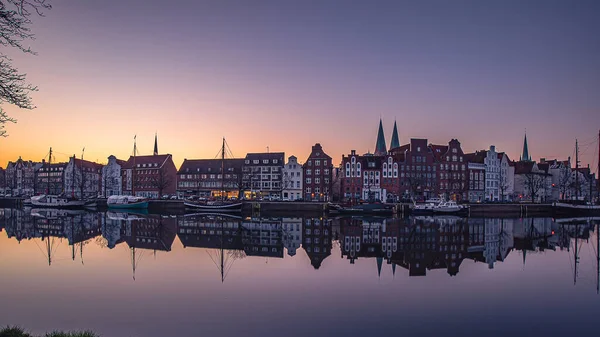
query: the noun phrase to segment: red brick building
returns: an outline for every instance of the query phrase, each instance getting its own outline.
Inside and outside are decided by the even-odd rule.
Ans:
[[[164,195],[168,195],[175,194],[176,190],[177,176],[177,170],[172,159],[172,154],[166,154],[162,155],[152,155],[131,157],[122,168],[122,175],[123,193],[130,195],[135,193],[136,196],[141,196],[151,198],[160,198]]]
[[[64,192],[64,171],[66,168],[68,163],[53,163],[49,164],[43,160],[42,163],[42,167],[37,170],[36,175],[35,194],[43,194],[58,195]]]
[[[447,146],[434,145],[430,145],[431,148],[439,165],[439,192],[444,194],[446,198],[459,201],[468,199],[467,161],[465,161],[464,154],[461,148],[460,142],[456,139],[452,139]]]
[[[434,153],[435,149],[427,145],[427,139],[411,139],[410,143],[402,146],[391,152],[398,158],[400,171],[399,176],[399,195],[404,198],[408,198],[412,197],[416,200],[423,200],[437,196],[438,192],[438,166],[436,162]]]
[[[311,153],[303,166],[304,190],[304,199],[308,200],[329,201],[332,195],[332,182],[333,166],[331,157],[324,152],[321,145],[318,143],[312,147]]]

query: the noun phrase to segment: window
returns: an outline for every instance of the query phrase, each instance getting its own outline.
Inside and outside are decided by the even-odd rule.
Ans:
[[[311,169],[307,169],[306,171],[306,175],[311,175]]]
[[[325,169],[324,172],[325,175],[328,175],[329,173],[329,169]]]
[[[327,166],[327,160],[323,160],[323,166]]]
[[[264,164],[268,164],[269,162],[269,160],[267,159],[263,159],[262,163]]]
[[[273,159],[273,163],[276,164],[278,163],[278,160],[277,159]]]
[[[311,182],[311,178],[306,178],[306,180],[305,180],[307,184],[310,184]]]
[[[452,153],[457,153],[457,149],[455,148],[453,148],[452,151]]]
[[[320,183],[320,178],[315,178],[315,183],[318,184]]]
[[[309,187],[306,188],[306,193],[310,194],[311,192],[311,188]]]
[[[312,166],[312,161],[310,160],[308,160],[307,164],[308,166]]]
[[[253,160],[253,164],[259,164],[259,160]]]
[[[315,160],[315,166],[320,166],[320,160]]]
[[[319,175],[320,173],[320,169],[315,169],[315,175]]]

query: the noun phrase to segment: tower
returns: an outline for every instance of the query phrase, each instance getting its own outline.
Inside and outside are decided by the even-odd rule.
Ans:
[[[528,149],[527,138],[526,133],[524,139],[523,151],[522,155],[520,158],[521,161],[531,161],[531,157],[529,156]]]
[[[155,137],[154,150],[153,155],[158,155],[158,148],[157,137],[157,133],[155,133]]]
[[[382,123],[382,120],[380,119],[379,127],[378,132],[376,145],[375,150],[375,155],[383,155],[387,154],[386,144],[384,134]]]
[[[394,121],[394,125],[392,135],[390,147],[390,150],[395,148],[400,147],[399,139],[398,134],[397,126],[396,121]]]

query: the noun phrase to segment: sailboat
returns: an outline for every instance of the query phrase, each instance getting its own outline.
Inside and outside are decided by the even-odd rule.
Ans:
[[[225,138],[223,138],[221,153],[221,184],[220,188],[221,200],[217,202],[209,202],[205,203],[185,201],[184,203],[186,208],[192,209],[198,212],[240,212],[243,204],[240,202],[229,202],[224,200],[224,188],[225,166]]]
[[[148,209],[149,202],[147,198],[135,196],[135,189],[136,181],[135,177],[136,171],[136,167],[135,163],[136,155],[137,150],[135,136],[134,139],[133,161],[132,174],[132,195],[115,195],[108,197],[107,202],[108,208],[117,209]]]
[[[70,208],[74,208],[81,207],[85,204],[85,201],[67,197],[63,195],[49,195],[50,177],[50,170],[48,170],[46,179],[47,183],[46,194],[31,197],[30,201],[32,206],[41,207]],[[48,167],[52,166],[51,165],[52,157],[52,148],[50,148],[49,154]]]

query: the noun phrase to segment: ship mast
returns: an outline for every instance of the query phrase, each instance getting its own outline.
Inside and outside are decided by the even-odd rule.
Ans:
[[[224,195],[224,180],[225,172],[224,168],[225,156],[225,139],[223,136],[221,155],[222,153],[221,160],[222,158],[221,167],[221,194],[221,202],[223,202],[224,198],[223,193]]]
[[[50,172],[52,156],[52,147],[50,147],[49,154],[48,166],[46,172],[46,178],[47,182],[46,195],[50,194],[49,193],[50,177]]]
[[[136,136],[134,136],[134,142],[133,159],[132,178],[132,195],[135,196],[135,179],[136,161],[136,151],[137,153],[136,144]]]
[[[575,195],[577,202],[579,199],[579,169],[579,161],[578,156],[579,152],[578,147],[578,142],[576,138],[576,146],[575,153],[576,157],[575,164],[576,162],[575,179]]]

